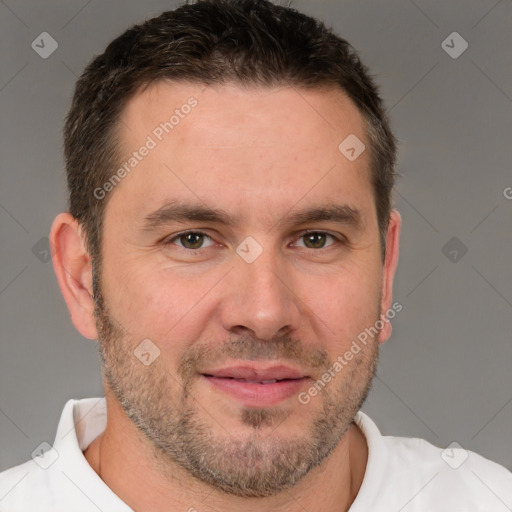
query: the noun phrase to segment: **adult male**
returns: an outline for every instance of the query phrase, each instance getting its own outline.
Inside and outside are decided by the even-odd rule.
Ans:
[[[184,6],[126,31],[89,65],[79,80],[64,132],[71,210],[56,217],[51,232],[55,270],[75,327],[87,338],[98,339],[103,365],[105,398],[67,402],[52,452],[0,475],[0,510],[210,511],[259,510],[504,510],[512,504],[512,474],[473,452],[457,472],[443,462],[439,449],[420,439],[383,438],[370,418],[359,411],[374,376],[379,346],[391,335],[392,286],[398,255],[400,216],[391,206],[396,148],[377,90],[351,47],[316,21],[290,9],[255,0],[212,0]],[[476,483],[484,477],[492,490]]]

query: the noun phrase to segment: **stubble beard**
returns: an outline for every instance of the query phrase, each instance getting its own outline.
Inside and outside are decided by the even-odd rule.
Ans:
[[[177,373],[182,377],[178,387],[176,379],[158,359],[150,366],[144,366],[134,355],[135,345],[128,341],[131,337],[109,312],[96,275],[95,314],[104,379],[124,411],[140,432],[157,470],[170,478],[174,477],[178,466],[200,481],[224,493],[241,497],[260,497],[271,496],[296,485],[300,480],[329,456],[352,424],[356,414],[364,402],[370,390],[378,359],[378,341],[372,339],[330,383],[319,391],[322,398],[322,409],[312,409],[315,416],[308,430],[291,438],[280,426],[290,415],[281,408],[240,408],[239,421],[249,433],[241,437],[230,434],[229,428],[218,424],[205,409],[199,396],[195,396],[191,389],[197,378],[196,368],[213,352],[218,356],[219,349],[203,345],[192,348],[183,358]],[[248,338],[240,338],[222,347],[224,356],[246,359],[275,359],[298,362],[300,367],[321,369],[319,376],[332,365],[324,351],[306,352],[299,343],[286,336],[272,341],[259,342]],[[298,405],[303,408],[302,417],[308,414],[308,405]]]

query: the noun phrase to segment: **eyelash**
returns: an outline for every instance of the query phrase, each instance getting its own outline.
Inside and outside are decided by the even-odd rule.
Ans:
[[[185,231],[172,236],[172,238],[168,238],[163,240],[163,245],[172,245],[174,241],[186,235],[191,234],[202,235],[207,238],[213,241],[212,237],[210,237],[207,233],[200,231],[192,230],[188,230],[190,231]],[[312,230],[306,230],[301,232],[297,239],[300,239],[309,234],[324,234],[331,237],[337,242],[341,244],[346,244],[347,242],[345,238],[340,236],[336,236],[331,233],[326,231]],[[177,247],[186,251],[201,254],[202,252],[211,246],[197,249],[191,249],[184,247],[178,245]],[[331,247],[336,244],[333,244],[328,246],[317,249],[312,249],[304,247],[313,251],[319,251],[327,249]]]

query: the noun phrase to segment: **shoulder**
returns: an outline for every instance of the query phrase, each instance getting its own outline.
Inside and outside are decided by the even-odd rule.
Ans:
[[[392,436],[382,436],[375,424],[367,415],[361,415],[357,422],[365,434],[369,448],[369,455],[366,474],[360,492],[382,499],[387,503],[405,512],[409,510],[464,511],[510,511],[512,504],[512,473],[504,467],[474,452],[453,443],[446,448],[439,447],[423,439]]]
[[[52,484],[52,472],[46,471],[33,460],[31,460],[8,469],[0,473],[0,506],[9,507],[5,510],[14,511],[22,510],[15,507],[20,500],[23,495],[25,505],[31,502],[41,504],[41,498],[43,501],[48,494],[47,490]],[[50,462],[50,455],[48,453],[40,457],[43,465]]]
[[[42,443],[28,461],[8,469],[0,473],[0,510],[7,512],[34,512],[39,511],[66,512],[70,509],[69,504],[73,504],[73,512],[82,512],[101,509],[110,511],[129,510],[108,488],[90,466],[84,456],[83,451],[104,428],[106,420],[104,408],[104,398],[87,398],[78,400],[71,399],[66,403],[62,412],[53,446],[48,443]]]
[[[411,478],[417,485],[418,492],[423,493],[426,501],[442,499],[444,507],[450,507],[454,510],[508,510],[512,505],[512,473],[504,467],[474,452],[454,443],[445,448],[438,447],[423,439],[396,437],[384,437],[394,461],[395,471],[405,479],[407,474],[418,473],[418,478]]]

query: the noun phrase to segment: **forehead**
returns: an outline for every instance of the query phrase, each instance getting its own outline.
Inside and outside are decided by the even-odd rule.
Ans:
[[[171,131],[163,131],[167,135],[171,133],[174,139],[187,137],[187,142],[197,147],[220,147],[250,145],[265,143],[270,146],[283,142],[293,143],[294,139],[307,139],[304,149],[315,144],[323,146],[329,144],[338,145],[339,139],[351,129],[364,136],[365,129],[362,117],[356,106],[340,88],[328,87],[309,89],[303,89],[292,86],[246,88],[236,84],[216,84],[208,86],[183,82],[159,81],[138,92],[128,103],[122,115],[120,129],[122,136],[132,143],[133,136],[147,134],[156,131],[155,136],[159,139],[158,126],[170,121]],[[193,103],[194,107],[188,109],[187,104]]]
[[[329,89],[304,90],[292,87],[246,89],[236,85],[203,86],[198,84],[159,82],[140,92],[128,102],[119,124],[121,165],[136,157],[133,167],[116,187],[110,200],[128,215],[144,216],[172,200],[186,201],[195,200],[228,211],[232,208],[240,219],[254,215],[271,222],[298,203],[302,206],[326,201],[333,204],[338,198],[345,203],[372,210],[372,192],[369,178],[369,151],[364,151],[354,162],[347,159],[339,149],[340,143],[354,135],[368,146],[363,118],[354,104],[341,90]]]

